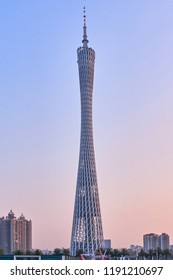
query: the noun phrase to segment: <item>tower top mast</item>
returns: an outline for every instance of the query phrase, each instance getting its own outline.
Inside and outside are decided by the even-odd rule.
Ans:
[[[87,34],[86,19],[86,9],[84,5],[83,12],[84,23],[83,30],[83,37],[82,44],[83,42],[83,47],[88,47],[88,42],[89,42],[87,38]]]

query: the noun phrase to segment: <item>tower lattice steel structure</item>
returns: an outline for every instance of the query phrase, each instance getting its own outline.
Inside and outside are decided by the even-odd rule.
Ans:
[[[75,255],[78,250],[83,250],[84,253],[93,254],[97,251],[96,250],[103,247],[103,235],[101,215],[99,199],[97,179],[96,170],[94,149],[92,119],[92,102],[93,88],[94,74],[95,52],[93,49],[88,47],[88,42],[86,29],[86,22],[85,7],[84,10],[84,17],[83,38],[82,42],[83,46],[78,48],[77,52],[79,73],[81,101],[81,127],[80,150],[76,192],[71,241],[71,255]]]

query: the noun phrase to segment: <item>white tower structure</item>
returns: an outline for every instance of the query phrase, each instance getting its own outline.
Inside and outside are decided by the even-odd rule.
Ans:
[[[72,230],[71,241],[71,255],[75,255],[77,251],[81,250],[85,253],[90,254],[95,254],[96,250],[103,247],[103,235],[101,215],[97,180],[94,147],[93,136],[92,113],[92,104],[93,88],[94,74],[95,52],[93,49],[88,47],[87,30],[86,23],[85,6],[84,9],[84,21],[82,47],[79,47],[77,51],[79,75],[81,102],[81,127],[80,150],[77,181],[75,201]]]

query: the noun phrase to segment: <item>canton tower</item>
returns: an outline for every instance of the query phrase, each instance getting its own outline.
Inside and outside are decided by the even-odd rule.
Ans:
[[[87,254],[95,254],[96,250],[103,247],[103,233],[101,215],[97,180],[94,147],[93,136],[92,113],[92,102],[93,88],[94,74],[95,52],[93,49],[88,47],[87,30],[86,23],[85,6],[84,9],[84,15],[83,38],[82,42],[83,46],[77,49],[80,89],[81,103],[81,125],[80,148],[77,182],[72,230],[71,241],[71,255],[74,255],[80,250]]]

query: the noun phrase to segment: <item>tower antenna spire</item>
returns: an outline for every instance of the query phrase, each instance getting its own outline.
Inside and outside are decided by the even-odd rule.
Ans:
[[[87,47],[88,46],[88,42],[89,42],[87,38],[87,34],[86,19],[86,9],[84,5],[83,12],[84,23],[83,30],[83,38],[82,42],[84,47]]]

